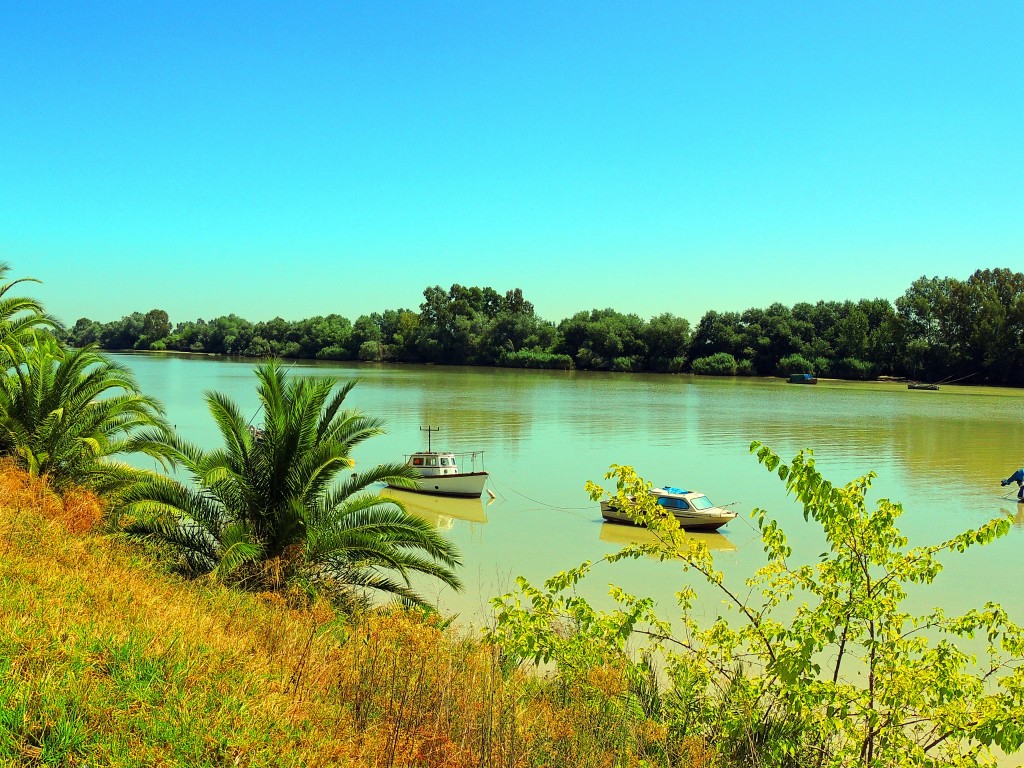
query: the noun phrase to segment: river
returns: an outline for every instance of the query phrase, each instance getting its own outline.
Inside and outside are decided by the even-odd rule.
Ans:
[[[944,385],[940,391],[909,391],[903,384],[824,381],[815,386],[792,385],[780,380],[513,370],[488,368],[296,362],[289,373],[361,379],[346,402],[386,421],[387,434],[365,442],[354,455],[360,465],[396,460],[426,445],[420,426],[439,427],[433,447],[458,451],[482,451],[494,500],[464,501],[405,494],[413,510],[440,526],[462,549],[464,592],[424,590],[445,609],[473,622],[486,621],[488,598],[508,590],[519,575],[535,582],[643,537],[644,531],[604,522],[583,489],[587,479],[600,480],[611,463],[630,464],[654,484],[698,488],[720,504],[733,503],[740,516],[707,540],[728,582],[739,584],[765,561],[750,512],[755,506],[767,509],[787,533],[797,557],[813,558],[822,551],[820,532],[785,494],[781,482],[747,453],[751,440],[759,439],[787,459],[803,448],[813,448],[820,471],[837,484],[872,470],[878,474],[871,496],[903,502],[902,528],[912,545],[934,543],[1002,514],[1015,518],[1011,534],[986,547],[943,558],[947,566],[929,593],[919,596],[921,610],[936,605],[959,611],[992,600],[1002,603],[1018,621],[1024,620],[1024,511],[999,481],[1024,464],[1024,391]],[[202,395],[207,389],[228,393],[247,414],[258,410],[252,361],[168,354],[126,354],[113,356],[133,369],[143,390],[161,400],[180,434],[206,448],[218,446],[218,436]],[[582,590],[600,604],[610,582],[657,599],[667,617],[682,578],[675,563],[646,560],[601,566]],[[716,600],[702,608],[711,617],[722,609]]]

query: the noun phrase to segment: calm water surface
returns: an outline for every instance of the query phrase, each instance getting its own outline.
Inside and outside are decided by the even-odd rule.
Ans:
[[[738,585],[763,562],[763,551],[748,512],[756,506],[767,509],[786,529],[797,556],[815,557],[821,550],[821,536],[786,495],[779,480],[764,470],[748,452],[750,440],[762,440],[787,459],[803,448],[814,448],[819,467],[832,482],[842,483],[871,470],[877,473],[873,495],[903,502],[902,528],[913,544],[934,543],[1002,514],[1015,517],[1011,534],[987,547],[946,559],[946,568],[920,606],[963,610],[991,599],[1003,603],[1018,621],[1024,620],[1024,510],[998,482],[1024,463],[1024,391],[945,386],[938,392],[910,391],[898,384],[830,382],[804,387],[773,379],[734,379],[397,365],[297,363],[290,372],[362,379],[349,398],[350,405],[385,419],[389,434],[367,441],[355,455],[360,465],[391,461],[426,445],[420,425],[441,427],[433,446],[454,451],[481,451],[496,499],[489,503],[403,494],[411,510],[431,520],[459,545],[464,555],[464,593],[432,592],[444,609],[481,621],[489,598],[508,589],[519,574],[535,582],[642,537],[646,532],[604,522],[583,489],[587,479],[600,480],[611,463],[630,464],[654,484],[702,489],[718,504],[733,502],[741,515],[718,534],[706,537],[727,580]],[[144,391],[160,399],[180,433],[205,447],[218,446],[218,437],[202,397],[205,390],[225,391],[249,413],[257,411],[253,362],[169,355],[119,355],[136,374]],[[582,591],[600,604],[611,582],[659,600],[667,617],[683,578],[673,564],[647,560],[600,567]],[[722,609],[716,598],[703,607],[710,619]]]

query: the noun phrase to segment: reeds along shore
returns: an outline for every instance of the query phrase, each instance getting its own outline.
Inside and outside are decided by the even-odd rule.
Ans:
[[[312,765],[421,766],[639,765],[665,738],[658,727],[642,718],[622,718],[614,704],[626,685],[622,671],[612,664],[575,690],[503,662],[498,650],[428,614],[389,610],[346,621],[323,604],[295,610],[278,597],[243,594],[206,581],[188,583],[170,574],[157,558],[102,531],[102,508],[92,495],[72,492],[62,499],[6,461],[0,464],[0,765],[308,766]],[[697,741],[684,745],[686,765],[714,764],[710,748]]]

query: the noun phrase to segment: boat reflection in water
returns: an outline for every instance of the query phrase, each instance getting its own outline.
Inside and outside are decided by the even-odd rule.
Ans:
[[[603,541],[621,546],[636,544],[654,544],[658,542],[658,538],[652,531],[642,527],[623,525],[618,523],[604,522],[601,526],[599,539]],[[685,537],[687,541],[698,541],[704,544],[712,551],[734,551],[737,547],[731,540],[722,534],[714,532],[695,532],[685,531]]]
[[[381,495],[401,502],[408,512],[425,520],[441,530],[449,530],[453,528],[456,520],[463,520],[471,523],[484,524],[488,522],[484,509],[484,504],[481,498],[463,498],[457,497],[425,495],[421,493],[390,488],[382,489]],[[488,499],[489,504],[494,499]]]

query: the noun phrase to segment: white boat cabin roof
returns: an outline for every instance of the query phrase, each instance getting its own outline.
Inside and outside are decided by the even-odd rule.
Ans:
[[[706,510],[716,508],[716,507],[705,494],[699,491],[688,490],[670,486],[658,488],[652,488],[650,493],[656,497],[660,506],[671,508]]]

